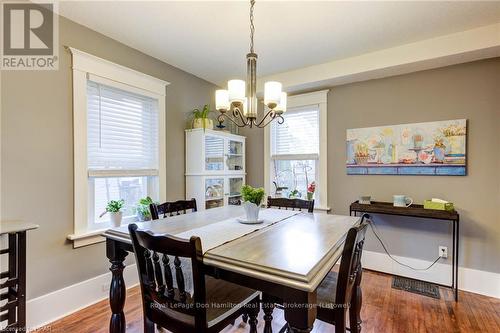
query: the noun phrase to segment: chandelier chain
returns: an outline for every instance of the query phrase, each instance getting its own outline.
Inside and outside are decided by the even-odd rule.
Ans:
[[[255,0],[251,0],[250,3],[251,4],[250,9],[250,53],[254,53],[254,34],[255,30],[254,21],[254,10]]]

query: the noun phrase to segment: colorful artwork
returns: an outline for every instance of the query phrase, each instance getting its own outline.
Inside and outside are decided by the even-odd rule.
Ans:
[[[454,120],[365,128],[347,130],[347,141],[346,145],[347,153],[347,175],[369,174],[400,175],[466,175],[466,119]]]

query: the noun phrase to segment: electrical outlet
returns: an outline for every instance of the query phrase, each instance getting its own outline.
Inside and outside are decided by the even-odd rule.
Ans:
[[[445,246],[439,246],[439,256],[443,258],[447,258],[448,254],[448,248]]]

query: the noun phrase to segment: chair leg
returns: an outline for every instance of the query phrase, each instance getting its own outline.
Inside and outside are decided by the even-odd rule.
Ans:
[[[344,310],[340,311],[337,311],[336,315],[335,316],[335,333],[346,333],[346,311]]]
[[[155,326],[153,322],[148,319],[144,316],[144,333],[155,333]]]
[[[359,273],[357,275],[354,288],[351,299],[351,305],[349,309],[349,313],[350,329],[352,333],[361,333],[361,327],[362,321],[360,315],[362,304],[362,292],[360,284],[362,276],[362,272],[361,267]]]
[[[249,319],[250,329],[250,333],[257,333],[257,324],[258,322],[257,318],[260,308],[259,301],[257,300],[252,302],[247,306]]]

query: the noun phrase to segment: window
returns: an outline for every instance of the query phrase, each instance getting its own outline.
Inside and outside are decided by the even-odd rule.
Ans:
[[[288,197],[292,194],[300,198],[306,198],[308,184],[309,185],[317,180],[316,170],[317,172],[316,164],[319,158],[319,112],[317,104],[306,107],[289,109],[284,115],[285,122],[280,125],[274,122],[271,129],[271,142],[272,178],[276,185],[283,188],[282,195]]]
[[[87,141],[89,196],[89,207],[88,222],[90,228],[99,228],[109,223],[109,215],[101,215],[109,201],[121,199],[125,201],[123,212],[125,222],[133,221],[135,216],[135,207],[140,198],[149,196],[158,201],[158,104],[156,99],[87,80]]]
[[[69,47],[72,55],[73,68],[74,178],[74,234],[67,236],[73,243],[75,248],[105,240],[100,235],[101,231],[110,226],[108,213],[101,217],[109,200],[123,199],[126,205],[122,208],[125,223],[135,220],[135,206],[140,198],[147,196],[159,201],[164,201],[166,189],[165,130],[165,89],[167,82],[116,64]]]
[[[272,196],[295,197],[306,199],[309,185],[314,182],[317,186],[314,196],[316,208],[325,209],[327,205],[326,158],[326,91],[289,97],[289,108],[283,116],[285,121],[281,124],[273,122],[266,134],[265,161],[266,165],[265,178],[266,189]]]

